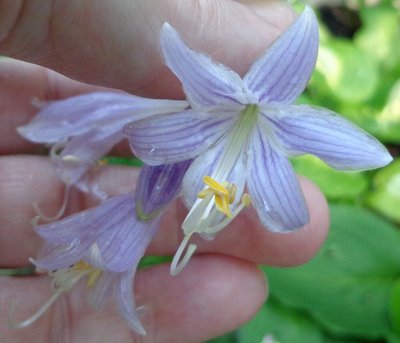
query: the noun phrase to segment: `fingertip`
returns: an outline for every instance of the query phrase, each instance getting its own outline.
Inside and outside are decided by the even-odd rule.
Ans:
[[[169,275],[169,265],[161,265],[140,272],[136,279],[136,293],[139,303],[149,308],[142,320],[148,334],[147,339],[152,342],[200,342],[230,331],[247,321],[255,314],[266,299],[267,287],[263,273],[253,264],[234,258],[208,254],[194,257],[190,264],[177,276],[173,277]],[[159,285],[165,285],[162,289]]]

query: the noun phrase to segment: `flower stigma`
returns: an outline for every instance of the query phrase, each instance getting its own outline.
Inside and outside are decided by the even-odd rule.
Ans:
[[[15,310],[15,304],[12,304],[9,313],[9,322],[12,327],[18,329],[26,327],[30,325],[40,318],[63,293],[68,292],[84,277],[87,277],[86,287],[91,288],[96,284],[102,273],[102,271],[83,261],[80,261],[75,264],[67,268],[63,269],[50,271],[48,274],[53,278],[51,285],[53,293],[51,297],[31,316],[27,319],[20,322],[16,322],[11,318]]]

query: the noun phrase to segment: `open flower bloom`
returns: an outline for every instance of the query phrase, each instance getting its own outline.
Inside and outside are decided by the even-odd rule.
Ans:
[[[131,194],[119,195],[108,199],[98,206],[49,224],[36,226],[35,230],[44,239],[45,244],[37,259],[31,261],[41,270],[47,270],[52,277],[53,295],[32,317],[13,326],[22,327],[30,325],[47,310],[62,293],[70,291],[77,282],[85,279],[89,294],[89,302],[95,307],[99,307],[109,295],[114,294],[119,311],[133,330],[141,335],[145,333],[138,314],[135,308],[135,303],[132,291],[132,281],[138,264],[151,240],[159,226],[161,215],[164,209],[177,195],[180,189],[182,177],[190,164],[190,160],[173,165],[153,167],[145,166],[142,170],[138,182],[138,186],[135,196]],[[157,196],[156,202],[152,195],[154,191]]]
[[[90,167],[113,148],[116,144],[123,139],[122,129],[125,124],[157,114],[180,111],[188,106],[186,101],[163,100],[149,99],[123,93],[109,92],[94,92],[73,97],[63,100],[46,103],[39,112],[29,124],[18,128],[19,133],[25,138],[33,142],[52,145],[51,156],[56,165],[60,177],[68,185],[75,185],[86,192],[87,188],[83,177]]]
[[[325,109],[292,104],[303,91],[315,66],[318,48],[318,23],[312,10],[308,6],[297,19],[265,52],[251,67],[243,78],[228,68],[217,63],[207,56],[189,49],[175,30],[167,22],[162,28],[161,45],[165,61],[181,82],[191,108],[173,115],[150,118],[125,127],[124,131],[130,142],[132,150],[146,163],[155,165],[195,158],[184,179],[183,192],[186,203],[191,209],[182,226],[186,236],[177,255],[181,254],[191,234],[198,233],[211,238],[232,220],[242,208],[252,202],[263,225],[273,232],[288,232],[304,226],[309,220],[308,211],[295,174],[287,157],[307,153],[314,154],[336,169],[343,170],[362,170],[380,167],[390,162],[392,158],[384,147],[374,138],[337,114]],[[195,247],[190,245],[186,257],[192,253]],[[246,185],[249,194],[244,193]]]

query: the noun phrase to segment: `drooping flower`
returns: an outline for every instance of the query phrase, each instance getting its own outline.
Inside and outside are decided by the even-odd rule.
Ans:
[[[185,109],[188,105],[186,101],[148,99],[123,93],[109,92],[96,92],[76,96],[63,100],[51,102],[42,106],[42,108],[29,124],[18,128],[19,133],[25,138],[33,142],[52,145],[51,156],[56,165],[59,176],[69,186],[74,185],[84,191],[88,191],[84,176],[89,168],[93,165],[123,139],[122,129],[125,124],[157,114],[171,113]]]
[[[151,166],[195,158],[184,179],[183,192],[186,203],[191,209],[182,226],[186,236],[175,257],[172,272],[181,270],[177,263],[191,235],[195,232],[207,237],[212,237],[230,222],[251,200],[263,225],[273,232],[288,232],[302,227],[309,222],[308,211],[295,174],[287,157],[307,153],[314,154],[336,169],[343,170],[364,170],[384,166],[392,160],[386,149],[374,138],[337,114],[325,109],[292,104],[306,86],[315,65],[318,49],[318,23],[312,10],[308,6],[297,19],[265,52],[251,67],[243,78],[228,68],[215,62],[209,57],[187,47],[178,33],[168,23],[164,24],[161,34],[161,46],[166,64],[181,82],[191,108],[173,115],[152,117],[125,127],[124,131],[135,154]],[[193,253],[195,246],[190,245],[184,261]],[[243,193],[246,185],[250,195]]]
[[[15,327],[24,327],[29,325],[42,315],[57,299],[60,295],[71,290],[79,282],[85,279],[88,290],[88,301],[95,307],[99,307],[109,295],[114,294],[118,309],[129,325],[131,329],[140,334],[146,334],[135,307],[135,303],[132,291],[132,283],[138,264],[151,240],[159,227],[160,219],[164,209],[176,196],[180,189],[182,178],[191,161],[185,161],[180,163],[155,167],[146,166],[142,168],[135,195],[131,194],[120,195],[107,199],[99,206],[70,216],[58,221],[49,224],[36,226],[35,230],[45,241],[44,246],[37,259],[31,261],[41,270],[47,270],[52,278],[53,295],[35,314],[28,319],[20,323],[14,324]]]

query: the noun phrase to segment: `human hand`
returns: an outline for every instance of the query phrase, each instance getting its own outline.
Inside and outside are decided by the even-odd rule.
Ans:
[[[5,54],[44,65],[79,80],[122,89],[141,95],[179,98],[181,94],[179,84],[163,65],[157,49],[159,28],[164,21],[168,21],[178,28],[193,45],[212,54],[214,58],[243,73],[258,54],[278,34],[278,30],[238,2],[216,2],[203,13],[221,13],[207,20],[189,23],[185,14],[194,2],[188,1],[173,9],[171,4],[179,2],[135,1],[124,4],[111,15],[108,2],[96,2],[96,8],[91,2],[79,3],[71,2],[54,2],[54,12],[49,37],[59,37],[51,43],[38,34],[35,40],[47,48],[40,52],[34,42],[24,46],[21,41],[32,28],[29,12],[33,2],[27,2],[26,10],[14,32],[0,44],[0,49]],[[143,324],[147,330],[147,336],[136,340],[152,342],[199,342],[233,329],[251,317],[264,300],[266,289],[263,275],[255,268],[255,263],[278,265],[295,265],[304,262],[312,256],[325,238],[328,222],[326,202],[320,192],[310,182],[301,179],[303,190],[309,206],[311,218],[310,229],[284,235],[271,233],[261,227],[251,209],[244,212],[234,223],[211,242],[197,242],[200,253],[178,277],[171,277],[168,272],[169,266],[163,265],[140,271],[136,275],[134,287],[138,305],[145,305]],[[0,61],[0,82],[3,123],[0,138],[0,151],[6,155],[0,158],[0,216],[2,224],[0,235],[0,262],[3,267],[15,267],[25,265],[28,257],[35,256],[40,246],[40,241],[31,229],[30,220],[34,215],[32,204],[36,201],[43,211],[50,214],[56,212],[62,201],[63,186],[56,176],[53,166],[45,157],[16,155],[40,152],[38,148],[22,140],[15,132],[16,127],[26,123],[36,111],[31,99],[53,100],[99,89],[67,79],[42,67],[5,59]],[[82,306],[83,291],[76,289],[29,329],[18,331],[8,328],[7,315],[12,300],[17,301],[16,320],[24,319],[37,309],[50,295],[48,277],[21,278],[0,278],[2,299],[0,330],[6,342],[17,342],[29,339],[34,342],[57,341],[63,334],[72,341],[109,341],[122,342],[135,341],[135,336],[125,325],[110,306],[95,313]],[[181,239],[180,224],[185,215],[185,209],[177,202],[167,213],[159,232],[149,249],[150,254],[173,254]],[[127,192],[126,185],[134,185],[138,171],[122,167],[98,167],[91,175],[109,195]],[[93,202],[89,195],[74,193],[71,198],[67,213],[77,212],[91,206]],[[267,2],[265,8],[273,7],[272,13],[282,11],[289,22],[291,17],[286,7]],[[77,20],[82,5],[94,21]],[[102,53],[94,62],[92,55],[97,51]],[[85,34],[95,36],[99,39],[81,38]],[[107,38],[98,37],[99,29]],[[155,11],[156,5],[158,16],[149,15]],[[113,45],[105,51],[105,43]],[[77,24],[71,29],[71,19]],[[130,17],[126,23],[121,17]],[[0,14],[4,12],[0,1]],[[36,9],[33,13],[45,13]]]

